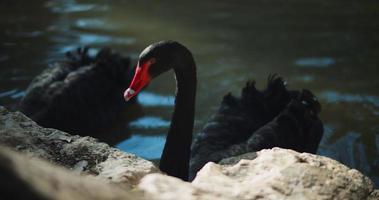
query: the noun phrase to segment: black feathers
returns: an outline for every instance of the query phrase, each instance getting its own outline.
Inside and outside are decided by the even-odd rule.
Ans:
[[[191,181],[195,176],[197,171],[201,169],[208,161],[219,162],[221,159],[267,148],[277,147],[288,148],[303,152],[315,153],[323,133],[323,126],[317,115],[321,108],[319,103],[312,93],[308,90],[298,91],[288,91],[282,78],[275,75],[269,75],[267,87],[264,91],[257,90],[255,86],[255,82],[248,82],[242,90],[241,97],[237,98],[229,94],[225,96],[218,111],[209,121],[204,128],[203,131],[196,135],[192,147],[189,176]]]
[[[79,48],[75,51],[66,53],[66,59],[60,62],[54,63],[52,66],[45,70],[33,80],[26,91],[26,94],[20,104],[20,110],[42,126],[55,128],[76,134],[81,134],[86,135],[101,131],[111,125],[113,121],[119,117],[126,105],[123,98],[122,93],[128,86],[131,81],[133,74],[133,70],[130,65],[130,59],[113,52],[109,49],[101,49],[96,56],[90,56],[88,52],[88,48]]]

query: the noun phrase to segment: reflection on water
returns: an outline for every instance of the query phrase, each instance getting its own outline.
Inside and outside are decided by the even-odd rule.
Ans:
[[[108,6],[104,5],[103,6],[94,4],[87,4],[85,3],[81,4],[74,0],[60,0],[56,1],[50,1],[44,5],[46,5],[46,7],[50,8],[52,12],[59,13],[71,13],[75,12],[94,11],[104,11],[108,10]]]
[[[24,93],[26,92],[22,91],[16,89],[13,89],[13,90],[2,92],[0,92],[0,98],[3,98],[8,97],[14,99],[18,99],[24,96],[26,94]]]
[[[108,43],[106,44],[113,43],[124,44],[126,45],[131,44],[135,42],[135,39],[131,38],[115,37],[108,36],[104,35],[88,34],[80,34],[78,40],[79,44],[87,45],[90,44],[97,44]]]
[[[162,153],[163,147],[165,142],[165,138],[162,136],[147,136],[133,135],[132,137],[116,145],[117,148],[125,150],[128,152],[133,153],[147,159],[159,159]]]
[[[175,100],[173,96],[165,96],[152,93],[148,92],[142,92],[138,95],[137,99],[140,104],[147,107],[152,106],[173,106]]]
[[[75,27],[79,28],[88,29],[98,29],[113,30],[117,27],[109,23],[105,23],[103,19],[89,19],[84,18],[80,19],[79,18],[76,22],[75,20]]]
[[[322,57],[318,58],[299,58],[299,59],[295,61],[295,64],[302,67],[310,67],[323,68],[328,67],[334,64],[335,64],[335,60],[333,58],[327,57]]]
[[[22,37],[31,38],[40,36],[44,34],[42,31],[33,31],[31,32],[20,32],[14,33],[15,36]]]
[[[170,122],[162,119],[158,117],[146,116],[148,117],[143,117],[129,123],[129,126],[133,128],[141,128],[146,129],[157,128],[168,127],[170,124]]]
[[[7,0],[0,2],[0,12],[2,16],[0,23],[0,104],[14,109],[30,80],[47,66],[48,62],[62,58],[63,53],[83,45],[93,46],[91,54],[95,54],[98,49],[105,46],[111,47],[136,59],[140,51],[149,43],[164,39],[171,39],[180,41],[192,50],[198,67],[198,84],[196,110],[195,132],[199,131],[206,121],[217,108],[222,97],[228,92],[239,94],[242,87],[248,79],[255,79],[259,87],[264,85],[269,73],[276,72],[286,77],[290,88],[309,88],[317,94],[323,106],[323,110],[321,116],[326,125],[326,134],[321,143],[319,154],[332,157],[367,174],[379,185],[379,83],[378,79],[379,71],[379,35],[376,30],[379,25],[379,2],[375,1],[362,2],[347,0],[343,4],[337,0],[324,1],[310,0],[305,3],[299,0],[289,0],[284,4],[272,1],[262,0],[238,2],[224,0],[192,1],[178,3],[172,0],[164,1],[136,1],[64,0],[36,1]],[[144,157],[156,159],[160,156],[174,105],[175,82],[169,73],[154,80],[152,84],[137,97],[145,116],[121,126],[125,129],[115,131],[117,147]],[[128,136],[130,131],[133,135],[128,140],[120,141]]]
[[[297,80],[299,80],[303,82],[309,82],[314,81],[314,77],[309,75],[304,75],[297,78]]]
[[[15,90],[13,90],[2,92],[0,94],[0,98],[7,97],[12,95],[18,92],[16,91],[18,90],[13,89]]]
[[[329,143],[330,139],[333,129],[326,124],[325,131],[325,135],[322,142],[323,146],[319,149],[318,153],[338,160],[344,160],[345,164],[354,168],[359,168],[366,173],[370,171],[370,166],[366,165],[363,165],[363,163],[367,163],[367,158],[365,154],[364,147],[360,139],[361,134],[353,132],[349,132],[341,138],[332,143],[334,145],[324,145]],[[338,150],[339,154],[335,154]]]
[[[379,108],[379,97],[377,96],[368,95],[350,94],[342,94],[338,92],[334,91],[325,91],[321,93],[320,97],[322,98],[329,103],[347,102],[354,103],[360,103],[364,104],[367,103],[372,104],[377,107]]]

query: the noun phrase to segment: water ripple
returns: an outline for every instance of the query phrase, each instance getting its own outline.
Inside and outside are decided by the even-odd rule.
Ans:
[[[160,158],[162,153],[165,141],[165,138],[161,136],[144,136],[134,135],[129,138],[129,139],[122,142],[116,145],[116,147],[124,151],[135,154],[146,159],[156,159]]]
[[[0,98],[7,97],[8,97],[16,93],[18,91],[15,89],[12,90],[4,92],[0,92]]]
[[[309,82],[314,81],[315,78],[313,76],[309,75],[304,75],[296,78],[299,80],[305,82]]]
[[[336,63],[335,59],[330,57],[310,57],[308,58],[300,58],[295,61],[295,65],[297,65],[301,67],[318,68],[326,68]]]
[[[147,92],[141,92],[137,97],[138,102],[142,105],[145,106],[173,106],[175,101],[175,100],[174,96],[165,96],[153,93]]]
[[[55,13],[73,13],[77,12],[94,11],[106,11],[110,8],[109,7],[104,5],[88,4],[81,4],[77,3],[73,0],[69,0],[71,1],[51,1],[47,3],[46,2],[46,7],[50,8],[51,11]]]
[[[108,30],[116,28],[109,23],[105,23],[105,21],[101,19],[94,19],[90,18],[92,19],[79,19],[74,22],[75,26],[80,28],[91,29],[98,28],[103,30],[108,29]]]
[[[135,43],[136,39],[128,37],[114,37],[106,35],[92,34],[83,34],[83,33],[78,35],[79,39],[79,43],[87,45],[90,44],[98,44],[107,43],[107,44],[111,43],[120,44],[124,44],[129,45]]]
[[[354,168],[361,167],[367,164],[367,159],[364,150],[361,149],[364,148],[362,143],[360,140],[360,135],[355,132],[348,132],[342,137],[336,141],[331,144],[326,144],[322,142],[318,151],[319,154],[325,156],[330,157],[339,161],[349,166]],[[369,169],[364,169],[367,170]]]
[[[379,97],[370,95],[366,95],[350,94],[342,94],[338,92],[334,91],[326,91],[321,93],[320,97],[324,99],[328,102],[330,103],[345,102],[357,102],[362,103],[367,102],[379,107]]]
[[[130,127],[135,128],[141,128],[146,129],[168,127],[170,124],[170,122],[159,117],[158,117],[146,116],[148,117],[143,117],[129,123]]]
[[[21,91],[17,89],[13,89],[13,90],[2,92],[0,92],[0,98],[2,98],[9,97],[13,99],[17,99],[22,97],[26,94],[25,93],[24,91]]]

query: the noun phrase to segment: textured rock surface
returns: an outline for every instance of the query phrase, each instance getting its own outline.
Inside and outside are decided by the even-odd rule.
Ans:
[[[229,197],[219,193],[215,193],[193,186],[191,183],[185,182],[180,179],[160,174],[149,174],[142,179],[140,183],[137,188],[145,192],[145,194],[150,196],[157,200],[198,200],[196,199],[203,200],[223,200],[230,199]]]
[[[122,186],[130,187],[136,184],[146,174],[160,171],[152,163],[148,161],[131,154],[122,152],[103,143],[97,142],[96,139],[89,137],[73,136],[61,131],[54,129],[43,128],[39,126],[34,122],[19,112],[10,112],[0,106],[0,144],[10,147],[18,151],[23,152],[33,157],[37,157],[46,159],[56,164],[81,172],[97,175],[113,182],[120,183],[126,183]]]
[[[263,150],[256,153],[245,154],[236,158],[230,158],[222,161],[223,165],[212,163],[208,163],[198,174],[196,178],[191,184],[182,182],[174,178],[153,174],[145,176],[138,187],[151,195],[155,194],[163,199],[176,199],[179,197],[186,199],[298,199],[376,199],[378,195],[374,190],[371,180],[356,170],[350,169],[334,160],[321,156],[304,153],[301,154],[291,150],[277,148],[269,150]],[[246,159],[256,158],[253,160]]]
[[[240,160],[236,165],[227,165],[221,166],[213,163],[209,163],[199,172],[197,177],[193,182],[194,186],[216,193],[222,193],[233,198],[242,199],[257,199],[261,198],[268,199],[364,199],[368,197],[373,190],[373,184],[370,179],[366,177],[356,170],[350,169],[334,160],[321,156],[314,155],[306,153],[301,154],[294,151],[276,148],[269,150],[264,150],[257,152],[257,158],[253,160]]]
[[[36,158],[30,159],[25,156],[2,147],[0,149],[0,189],[1,199],[18,199],[41,200],[54,199],[61,200],[74,199],[79,200],[114,199],[135,200],[144,199],[144,196],[140,192],[127,190],[116,187],[92,176],[77,175],[73,172],[61,167],[54,166],[51,164]]]
[[[89,137],[72,136],[60,131],[40,127],[22,114],[9,112],[5,109],[0,107],[0,144],[5,145],[33,157],[39,157],[70,169],[70,171],[36,159],[32,160],[4,148],[0,148],[0,194],[10,194],[29,199],[154,199],[160,200],[167,199],[199,200],[228,199],[372,199],[379,199],[379,191],[374,189],[371,180],[356,170],[350,169],[334,160],[320,156],[277,148],[247,154],[222,160],[221,164],[209,163],[204,166],[192,183],[184,182],[179,179],[152,172],[160,172],[153,164],[134,155],[121,152]]]
[[[369,197],[368,200],[378,200],[379,198],[379,189],[377,189],[373,191]]]

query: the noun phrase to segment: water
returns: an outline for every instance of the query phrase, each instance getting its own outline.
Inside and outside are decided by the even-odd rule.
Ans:
[[[379,88],[379,30],[379,2],[375,1],[360,2],[351,0],[343,1],[260,0],[235,2],[224,0],[178,2],[171,0],[163,2],[144,0],[140,1],[126,0],[107,1],[91,0],[59,0],[41,1],[2,0],[0,4],[0,69],[0,104],[12,109],[16,109],[16,104],[22,96],[30,80],[52,61],[62,57],[62,53],[81,45],[89,45],[97,49],[107,45],[135,59],[143,48],[152,42],[164,39],[178,40],[187,46],[194,53],[198,68],[198,90],[196,112],[195,131],[199,130],[209,117],[217,108],[223,95],[230,91],[237,94],[248,79],[255,79],[259,87],[263,87],[269,73],[276,72],[287,78],[290,88],[309,88],[317,94],[323,106],[321,117],[325,124],[326,132],[319,149],[319,154],[334,158],[351,167],[356,168],[372,178],[379,187]],[[174,82],[172,73],[168,73],[156,79],[138,99],[143,109],[143,115],[130,123],[125,122],[125,128],[110,134],[115,141],[108,142],[126,151],[133,152],[150,159],[158,159],[164,143],[164,135],[167,131],[173,107]]]

